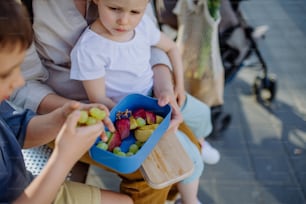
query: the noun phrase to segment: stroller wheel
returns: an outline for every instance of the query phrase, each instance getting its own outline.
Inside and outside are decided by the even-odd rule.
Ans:
[[[277,82],[275,77],[273,76],[268,76],[264,77],[260,76],[255,77],[255,81],[253,87],[253,91],[256,96],[257,101],[263,102],[267,102],[271,103],[275,98],[277,89]]]

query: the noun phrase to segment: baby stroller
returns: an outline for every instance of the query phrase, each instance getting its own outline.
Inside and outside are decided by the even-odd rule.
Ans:
[[[261,26],[254,28],[247,24],[242,15],[239,9],[239,4],[242,0],[222,0],[221,14],[222,18],[225,22],[220,24],[220,31],[219,35],[220,49],[225,72],[225,84],[229,83],[235,76],[240,69],[245,66],[245,62],[251,55],[255,55],[258,60],[258,64],[262,67],[262,72],[256,77],[253,86],[253,91],[256,96],[256,98],[259,102],[270,103],[275,99],[277,88],[277,84],[275,75],[268,74],[268,68],[257,46],[257,39],[263,39],[268,28],[267,26]]]

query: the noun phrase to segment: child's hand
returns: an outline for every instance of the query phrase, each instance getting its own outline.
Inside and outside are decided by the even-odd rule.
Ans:
[[[96,139],[104,130],[104,124],[100,121],[93,125],[87,126],[78,127],[77,125],[80,115],[80,110],[75,110],[69,114],[61,129],[56,138],[55,143],[55,147],[54,151],[56,152],[68,162],[72,162],[73,163],[77,161],[94,143]]]
[[[81,108],[80,109],[84,110],[88,110],[93,107],[96,107],[100,109],[105,111],[106,113],[106,115],[104,119],[103,120],[104,125],[110,130],[108,131],[114,132],[115,130],[114,124],[112,122],[109,117],[109,110],[106,106],[101,104],[94,103],[92,104],[82,104]],[[105,132],[104,135],[106,138]]]
[[[163,93],[159,93],[158,97],[157,95],[159,107],[160,106],[162,107],[169,103],[172,108],[171,122],[170,123],[169,129],[172,128],[174,128],[174,130],[177,130],[179,125],[183,120],[183,118],[181,114],[180,109],[177,103],[176,99],[174,95],[166,92],[161,92]]]
[[[110,130],[108,131],[114,132],[115,130],[115,128],[112,122],[109,117],[109,111],[107,107],[105,105],[99,104],[93,103],[95,104],[86,104],[74,101],[73,101],[66,104],[62,107],[62,116],[63,123],[66,119],[66,118],[72,111],[77,110],[88,110],[93,107],[96,107],[100,109],[105,111],[106,115],[106,116],[103,120],[104,125]],[[106,133],[105,135],[105,131],[103,131],[101,135],[101,139],[104,141],[107,140]]]

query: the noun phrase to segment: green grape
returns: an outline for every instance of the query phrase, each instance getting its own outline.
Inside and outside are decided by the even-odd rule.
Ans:
[[[89,111],[89,114],[93,117],[98,120],[103,120],[105,118],[106,114],[106,113],[105,111],[100,109],[96,107],[92,107]]]
[[[137,140],[135,143],[138,147],[139,149],[143,144],[143,142]]]
[[[126,155],[127,154],[121,151],[118,152],[114,154],[118,155],[116,156],[120,156],[125,157]]]
[[[131,152],[135,154],[136,154],[136,153],[139,149],[139,147],[135,144],[131,144],[129,147],[129,152]]]
[[[85,124],[88,118],[88,112],[84,110],[80,110],[80,117],[78,121],[80,124]]]
[[[105,133],[108,139],[107,142],[109,140],[113,133],[109,131],[105,131]]]
[[[90,116],[89,116],[86,122],[86,125],[92,125],[97,123],[97,120],[94,118]]]
[[[95,146],[101,149],[106,150],[108,149],[108,144],[104,143],[106,142],[99,141],[97,145]]]
[[[119,152],[122,152],[120,147],[116,147],[113,149],[113,153],[116,154]]]
[[[127,152],[126,155],[127,156],[133,156],[135,154],[131,152]]]
[[[142,126],[146,125],[146,120],[140,117],[139,116],[136,120],[136,122],[138,126],[138,127],[142,127]]]

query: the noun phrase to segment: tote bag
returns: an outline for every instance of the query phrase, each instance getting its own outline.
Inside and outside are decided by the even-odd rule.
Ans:
[[[185,85],[186,91],[207,104],[211,107],[216,106],[223,105],[224,83],[224,70],[220,53],[218,35],[218,27],[220,20],[219,12],[212,16],[208,9],[207,0],[201,0],[195,1],[191,0],[178,0],[178,1],[173,11],[177,16],[178,20],[178,28],[177,43],[183,56]]]

